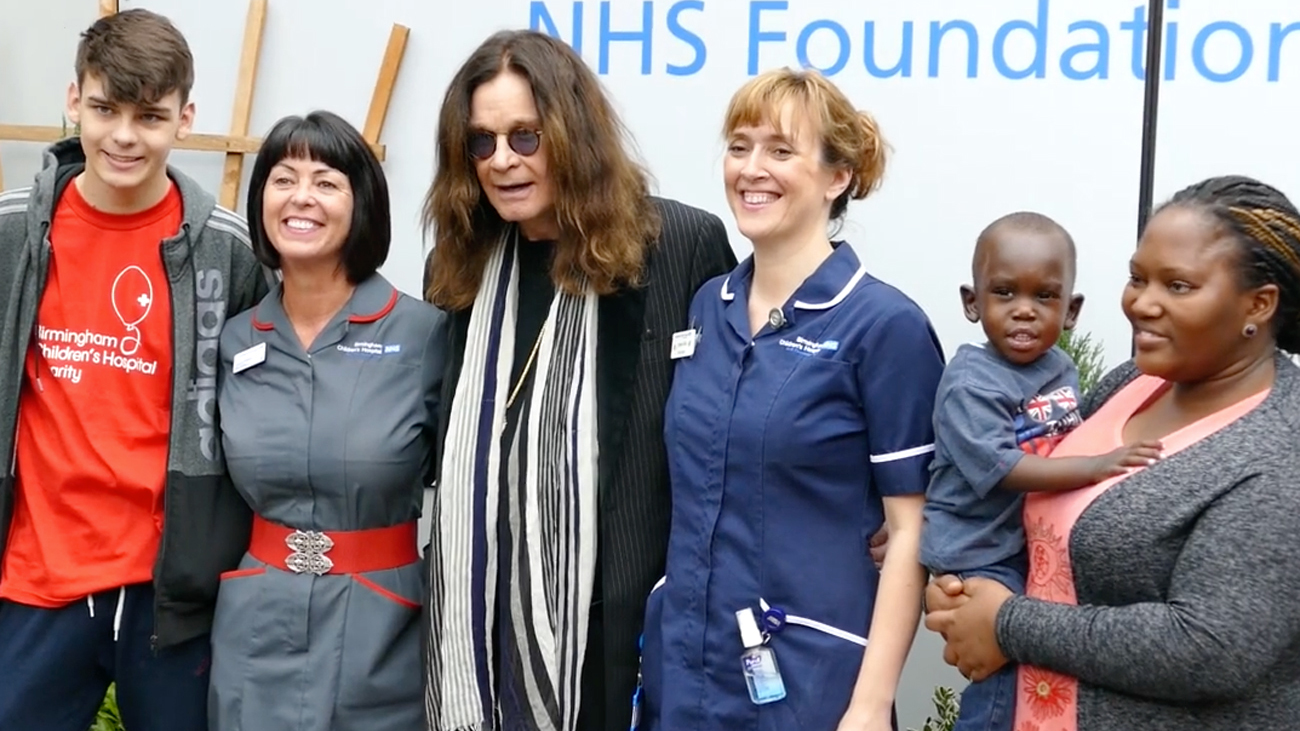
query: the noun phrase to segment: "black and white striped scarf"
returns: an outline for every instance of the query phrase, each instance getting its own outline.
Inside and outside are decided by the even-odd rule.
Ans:
[[[576,727],[596,555],[597,458],[596,359],[597,297],[592,293],[576,296],[557,289],[540,336],[532,383],[507,449],[503,449],[518,305],[517,233],[497,242],[471,312],[463,369],[455,389],[433,517],[426,707],[431,731],[489,731],[503,727],[571,731]],[[500,676],[492,653],[501,648]],[[507,585],[506,595],[498,596],[498,585]]]

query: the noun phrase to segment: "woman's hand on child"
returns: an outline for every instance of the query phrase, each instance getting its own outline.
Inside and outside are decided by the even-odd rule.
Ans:
[[[949,664],[956,666],[964,677],[977,682],[988,677],[1007,664],[1008,660],[1003,654],[996,638],[996,619],[1001,606],[1013,596],[1011,591],[997,581],[974,576],[963,583],[966,600],[958,608],[942,610],[934,609],[926,617],[925,626],[943,635],[946,641],[943,659]]]
[[[1096,481],[1098,482],[1127,473],[1132,469],[1151,466],[1163,457],[1163,446],[1161,442],[1153,440],[1148,440],[1124,446],[1109,453],[1095,458],[1096,462]]]

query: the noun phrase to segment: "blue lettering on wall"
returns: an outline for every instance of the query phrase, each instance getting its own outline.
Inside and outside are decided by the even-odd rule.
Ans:
[[[535,31],[540,30],[556,38],[562,38],[552,17],[547,3],[539,0],[534,0],[530,5],[529,28]],[[583,29],[582,25],[583,11],[583,4],[582,0],[578,0],[572,3],[572,33],[568,42],[577,53],[582,54],[582,45]]]
[[[831,66],[817,69],[827,76],[833,76],[841,71],[847,64],[851,53],[850,40],[847,31],[839,24],[830,20],[818,20],[806,26],[800,33],[796,45],[796,52],[800,65],[806,68],[813,67],[808,56],[808,46],[813,34],[820,30],[831,30],[838,42],[838,54],[836,60]]]
[[[624,72],[689,77],[717,64],[738,72],[741,62],[749,75],[786,64],[814,68],[829,76],[857,73],[876,79],[909,79],[922,62],[928,78],[977,78],[982,74],[1015,80],[1058,78],[1081,82],[1119,78],[1142,81],[1146,75],[1147,5],[1138,3],[1119,17],[1088,17],[1090,4],[1063,0],[1035,0],[1010,16],[993,17],[983,3],[979,20],[939,15],[923,4],[911,4],[917,15],[881,25],[868,3],[846,2],[833,5],[835,17],[811,17],[793,12],[802,0],[530,0],[528,27],[565,40],[601,74]],[[1292,18],[1260,18],[1249,3],[1214,5],[1232,9],[1237,16],[1193,24],[1178,16],[1182,0],[1163,0],[1166,6],[1162,63],[1164,80],[1192,79],[1221,84],[1252,77],[1274,83],[1300,78],[1300,50],[1285,51],[1289,39],[1300,30],[1300,1],[1289,7]],[[734,55],[709,53],[717,45],[725,45]],[[1129,74],[1111,72],[1122,68],[1127,55]],[[600,15],[585,22],[598,4]]]
[[[1163,63],[1165,72],[1164,80],[1171,81],[1175,79],[1177,66],[1177,56],[1176,52],[1178,45],[1179,38],[1177,22],[1171,22],[1166,25],[1164,44],[1165,55]]]
[[[1229,82],[1241,77],[1249,67],[1253,54],[1253,45],[1249,34],[1241,25],[1228,21],[1218,21],[1207,26],[1198,33],[1194,41],[1192,51],[1193,63],[1200,74],[1211,81],[1220,82]],[[1236,36],[1240,45],[1240,60],[1235,67],[1223,74],[1210,69],[1205,59],[1205,47],[1211,37],[1218,31],[1227,31]]]
[[[612,31],[610,25],[611,2],[601,2],[599,74],[608,74],[610,44],[614,42],[640,42],[642,52],[641,75],[651,74],[652,49],[654,14],[654,3],[647,0],[642,3],[642,29],[635,31]]]
[[[673,4],[667,15],[667,24],[669,33],[675,37],[687,43],[694,52],[693,61],[685,66],[670,64],[665,68],[668,74],[681,76],[692,75],[699,72],[705,65],[707,57],[707,48],[702,38],[698,35],[686,29],[680,24],[679,17],[684,10],[690,10],[703,11],[705,7],[703,0],[680,0]]]
[[[1132,43],[1131,68],[1134,78],[1140,80],[1144,79],[1146,33],[1148,26],[1145,6],[1134,7],[1132,20],[1119,23],[1120,30],[1133,32]]]
[[[1004,76],[1011,79],[1020,79],[1029,77],[1046,78],[1048,0],[1038,0],[1036,24],[1023,20],[1012,20],[1001,26],[995,35],[993,43],[993,55],[995,67]],[[1035,51],[1033,63],[1025,69],[1012,69],[1005,59],[1005,47],[1008,36],[1015,30],[1024,30],[1030,32],[1034,39]]]
[[[967,78],[976,78],[978,71],[978,32],[972,23],[966,21],[958,20],[940,24],[937,20],[931,23],[931,39],[929,61],[929,77],[934,78],[939,77],[939,65],[941,43],[944,35],[953,30],[960,30],[965,33],[967,42]]]
[[[1278,82],[1280,75],[1281,53],[1282,45],[1287,36],[1294,31],[1300,30],[1300,21],[1283,27],[1281,23],[1273,23],[1270,27],[1268,82]]]
[[[762,14],[766,11],[777,10],[785,10],[789,7],[787,0],[752,0],[750,4],[748,29],[748,60],[747,69],[750,76],[759,73],[758,49],[759,43],[784,41],[786,37],[785,32],[760,31]]]
[[[1095,21],[1079,21],[1069,25],[1068,30],[1071,35],[1079,31],[1092,31],[1096,36],[1096,43],[1078,43],[1068,48],[1061,56],[1060,67],[1063,75],[1067,78],[1075,80],[1085,80],[1091,78],[1107,79],[1109,75],[1109,32],[1103,24]],[[1094,64],[1089,68],[1081,68],[1075,64],[1075,59],[1086,53],[1094,54]]]
[[[884,68],[877,65],[875,54],[875,21],[865,21],[864,26],[864,41],[863,58],[864,66],[870,75],[877,78],[888,78],[899,74],[905,78],[912,75],[913,21],[905,21],[902,25],[902,39],[900,55],[899,59],[895,65],[889,68]]]

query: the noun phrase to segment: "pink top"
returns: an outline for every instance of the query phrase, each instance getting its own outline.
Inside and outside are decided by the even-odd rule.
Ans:
[[[1085,488],[1059,493],[1032,493],[1027,496],[1023,513],[1030,564],[1026,593],[1029,597],[1064,604],[1077,604],[1069,553],[1069,535],[1078,518],[1095,499],[1126,477],[1143,468],[1136,468],[1127,473]],[[1023,665],[1018,670],[1015,731],[1078,731],[1078,680],[1044,669]],[[1101,455],[1123,446],[1123,429],[1131,419],[1168,385],[1164,380],[1149,376],[1139,376],[1119,391],[1092,416],[1062,441],[1052,453],[1053,457]],[[1230,424],[1253,409],[1269,394],[1267,389],[1169,434],[1161,440],[1165,457],[1184,449]]]

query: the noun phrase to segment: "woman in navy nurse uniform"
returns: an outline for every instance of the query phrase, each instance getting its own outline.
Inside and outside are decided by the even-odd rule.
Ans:
[[[944,359],[929,322],[916,303],[870,275],[849,243],[829,241],[827,230],[843,215],[849,199],[862,199],[876,187],[884,170],[884,143],[871,116],[857,111],[837,88],[814,72],[782,69],[754,78],[735,94],[726,115],[726,194],[740,230],[753,244],[754,254],[730,274],[703,285],[690,308],[693,332],[680,336],[674,356],[679,358],[664,421],[674,501],[666,576],[649,598],[644,642],[642,728],[672,730],[873,731],[893,728],[893,695],[918,623],[925,574],[917,559],[921,512],[933,442],[930,416]],[[745,651],[737,614],[746,609],[762,626],[783,682],[785,697],[761,705],[750,699],[741,657]],[[869,554],[869,540],[886,523],[891,545],[879,572]]]

